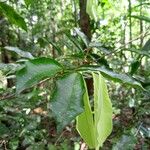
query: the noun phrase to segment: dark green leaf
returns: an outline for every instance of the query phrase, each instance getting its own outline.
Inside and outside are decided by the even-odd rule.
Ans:
[[[131,70],[130,74],[132,75],[136,72],[139,67],[141,63],[138,61],[136,61],[132,63],[131,66]]]
[[[9,130],[5,125],[0,122],[0,132],[1,138],[4,134],[8,134],[9,132]]]
[[[63,77],[56,82],[56,90],[55,90],[52,98],[51,107],[53,113],[56,118],[58,125],[57,123],[57,127],[58,133],[78,115],[83,112],[83,95],[85,91],[84,84],[84,82],[81,74],[77,73],[73,73]]]
[[[141,87],[139,88],[143,89],[142,85],[133,78],[125,74],[121,74],[114,72],[113,71],[108,69],[104,67],[96,66],[88,66],[86,67],[82,67],[79,69],[84,71],[88,70],[95,71],[100,71],[104,77],[105,77],[110,80],[112,80],[116,82],[118,82],[129,85],[135,87]]]
[[[132,15],[131,17],[135,18],[136,19],[142,20],[148,22],[150,22],[150,18],[149,18],[145,16],[140,16]]]
[[[0,2],[0,12],[2,12],[8,19],[12,24],[14,24],[23,29],[26,31],[27,31],[27,27],[25,22],[23,18],[10,6],[4,3],[5,2]]]
[[[58,72],[62,71],[62,66],[56,61],[52,59],[48,58],[38,58],[36,59],[35,59],[28,61],[25,63],[25,67],[17,72],[17,78],[16,89],[17,93],[19,93],[25,89],[32,86],[36,84],[41,80],[45,78],[51,77],[55,76]]]
[[[17,47],[6,46],[5,49],[10,50],[8,51],[12,51],[16,53],[22,57],[32,59],[34,58],[30,52],[28,52],[21,50]]]
[[[108,63],[106,59],[104,57],[100,57],[98,54],[92,53],[90,54],[98,64],[102,64],[103,65],[107,68],[110,68]]]
[[[27,7],[31,5],[32,3],[33,5],[34,0],[24,0]]]

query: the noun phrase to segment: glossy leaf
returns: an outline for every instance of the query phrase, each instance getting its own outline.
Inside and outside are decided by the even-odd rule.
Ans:
[[[103,143],[111,132],[112,130],[112,107],[111,102],[109,98],[106,84],[104,80],[104,79],[99,72],[95,73],[93,71],[92,76],[93,74],[94,88],[94,110],[92,113],[91,108],[89,101],[87,90],[84,96],[84,107],[85,111],[80,115],[77,118],[77,125],[76,127],[81,136],[90,148],[94,148],[97,150]]]
[[[85,92],[83,79],[81,74],[77,73],[74,73],[66,75],[60,79],[56,81],[56,88],[52,97],[51,102],[51,108],[54,116],[55,116],[57,123],[57,131],[59,132],[74,119],[75,119],[76,116],[83,112],[83,96],[84,92]]]
[[[0,2],[0,13],[1,11],[3,15],[4,14],[12,24],[14,24],[23,29],[26,31],[27,31],[27,27],[25,22],[23,18],[10,6],[3,2]]]
[[[105,77],[110,80],[113,80],[114,82],[118,82],[129,85],[133,87],[138,87],[142,89],[143,89],[142,85],[137,81],[133,78],[132,77],[125,74],[120,74],[108,69],[104,67],[98,66],[89,66],[85,67],[82,67],[78,70],[84,70],[82,71],[86,70],[85,71],[89,70],[94,71],[100,71],[104,77]]]
[[[6,46],[6,47],[4,48],[8,50],[16,53],[22,57],[32,59],[34,58],[30,52],[27,52],[22,50],[17,47]]]
[[[19,93],[25,89],[30,87],[36,84],[43,79],[46,78],[55,76],[58,72],[62,71],[62,66],[56,61],[52,59],[48,58],[38,58],[36,59],[30,60],[25,63],[25,67],[17,72],[17,78],[16,89],[17,93]]]

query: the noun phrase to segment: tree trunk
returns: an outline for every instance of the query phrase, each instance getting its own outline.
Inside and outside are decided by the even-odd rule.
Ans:
[[[88,14],[86,12],[86,8],[87,0],[79,0],[80,16],[80,23],[79,21],[80,25],[79,23],[82,32],[86,35],[89,41],[90,41],[92,36],[91,33],[90,22],[90,18]],[[91,78],[86,78],[86,82],[89,96],[93,95],[93,88],[94,90],[93,83],[93,79]],[[86,62],[86,64],[89,64],[89,62]]]
[[[82,32],[88,37],[89,41],[91,40],[91,33],[90,22],[90,18],[88,14],[86,12],[86,8],[87,0],[79,0],[80,14],[80,25],[79,23]]]
[[[144,47],[143,46],[143,22],[144,21],[140,20],[140,36],[141,34],[140,41],[140,48]],[[143,15],[142,10],[142,6],[143,8],[142,4],[142,0],[140,2],[141,6],[140,7],[140,16],[142,16]]]
[[[130,49],[132,46],[132,19],[131,16],[132,12],[131,8],[132,10],[131,4],[132,6],[131,1],[132,0],[128,0],[128,5],[129,19],[129,40],[131,41],[130,44]]]

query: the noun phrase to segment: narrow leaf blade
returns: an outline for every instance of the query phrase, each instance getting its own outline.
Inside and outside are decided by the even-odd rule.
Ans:
[[[8,50],[16,53],[22,57],[32,59],[34,58],[30,52],[24,51],[18,48],[19,47],[5,46],[7,47],[3,47]]]
[[[141,84],[133,78],[125,74],[123,74],[117,73],[104,67],[98,66],[88,66],[86,67],[82,67],[78,70],[86,70],[84,71],[88,70],[95,71],[100,71],[104,77],[105,77],[110,80],[114,80],[112,81],[117,82],[132,86],[133,87],[138,87],[144,90]]]
[[[89,45],[89,41],[86,35],[77,28],[74,29],[75,31],[82,40],[86,46],[87,48]]]
[[[26,23],[23,18],[23,17],[18,14],[12,7],[8,5],[3,2],[0,2],[0,12],[2,12],[8,19],[12,24],[14,24],[23,29],[26,31],[27,31],[27,28]]]
[[[140,16],[132,15],[131,17],[135,18],[136,19],[142,20],[150,23],[150,18],[149,18],[145,16]]]

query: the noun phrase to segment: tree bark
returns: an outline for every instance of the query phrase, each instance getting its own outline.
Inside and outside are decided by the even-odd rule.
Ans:
[[[82,32],[88,37],[89,41],[91,40],[91,33],[90,22],[90,18],[88,14],[86,12],[86,8],[87,0],[79,0],[80,14],[80,23],[79,24]]]
[[[91,31],[90,22],[90,18],[88,14],[86,12],[86,8],[87,0],[79,0],[80,16],[80,20],[79,25],[81,29],[81,30],[87,37],[90,42],[91,40],[91,36],[92,38]],[[86,82],[89,96],[93,95],[94,88],[93,85],[93,79],[91,78],[86,78],[85,80]],[[86,62],[86,64],[89,64],[89,62]]]

